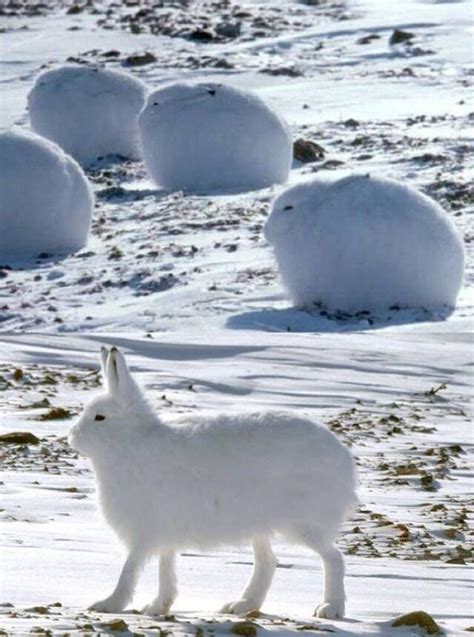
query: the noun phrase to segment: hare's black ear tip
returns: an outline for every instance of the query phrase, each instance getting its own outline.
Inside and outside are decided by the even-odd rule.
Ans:
[[[108,353],[107,352],[107,348],[105,346],[101,346],[101,350],[100,350],[102,354]]]
[[[118,352],[118,348],[115,346],[113,346],[110,351],[112,352],[110,353],[116,353]]]

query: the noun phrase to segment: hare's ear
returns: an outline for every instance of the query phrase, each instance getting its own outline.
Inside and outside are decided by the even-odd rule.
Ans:
[[[100,354],[101,360],[101,366],[102,374],[105,380],[107,381],[107,361],[109,353],[109,351],[104,345],[103,347],[102,345]]]
[[[112,347],[107,358],[106,369],[106,375],[108,383],[108,390],[111,395],[122,398],[134,392],[136,388],[134,381],[130,373],[125,359],[123,355],[116,347]]]

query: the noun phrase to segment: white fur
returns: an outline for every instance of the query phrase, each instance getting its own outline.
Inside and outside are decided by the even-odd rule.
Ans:
[[[135,158],[139,157],[138,130],[137,118],[146,98],[146,87],[141,81],[129,74],[96,66],[80,66],[67,65],[40,74],[28,96],[28,104],[32,128],[38,133],[56,142],[83,165],[90,165],[100,156],[115,154]]]
[[[349,312],[387,310],[391,307],[436,309],[445,306],[454,307],[463,280],[464,258],[463,241],[450,218],[436,202],[409,186],[393,180],[370,175],[354,175],[334,181],[318,179],[290,188],[277,198],[264,229],[265,236],[273,247],[282,279],[295,305],[311,309],[317,303],[331,309]]]
[[[94,200],[91,187],[79,165],[56,144],[35,134],[18,129],[0,133],[0,262],[12,258],[32,258],[43,252],[55,254],[69,253],[78,250],[87,242]]]
[[[168,190],[181,190],[204,193],[233,192],[263,188],[273,184],[286,182],[292,162],[292,144],[290,132],[285,122],[262,100],[254,94],[222,84],[210,83],[193,85],[178,83],[157,90],[151,94],[139,117],[139,122],[144,159],[149,173],[158,185]]]
[[[160,553],[160,588],[157,598],[143,611],[159,614],[168,612],[176,596],[175,552],[191,547],[206,548],[252,540],[255,557],[254,572],[240,600],[224,605],[223,612],[241,614],[260,608],[270,586],[276,564],[269,538],[277,532],[291,541],[314,548],[324,561],[325,587],[323,602],[315,611],[319,617],[340,617],[344,614],[343,557],[333,543],[340,526],[356,501],[354,467],[351,455],[326,428],[308,419],[289,413],[270,412],[211,415],[192,415],[165,422],[153,413],[130,375],[123,355],[113,347],[110,352],[102,351],[102,362],[107,382],[107,392],[92,400],[70,432],[69,441],[74,448],[90,458],[97,478],[100,505],[105,517],[128,548],[129,554],[116,588],[110,597],[91,606],[95,610],[117,612],[130,602],[142,564],[153,554]],[[98,414],[106,419],[95,420]]]

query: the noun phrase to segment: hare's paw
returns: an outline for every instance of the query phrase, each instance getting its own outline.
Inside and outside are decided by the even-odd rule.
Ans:
[[[254,600],[250,599],[242,599],[235,602],[230,602],[226,604],[220,609],[220,613],[227,614],[241,615],[245,615],[252,611],[256,611],[260,609],[261,604]]]
[[[344,617],[344,602],[339,602],[324,602],[319,605],[315,610],[314,614],[317,618],[326,619],[340,619]]]
[[[142,614],[153,615],[167,615],[170,610],[174,600],[170,598],[171,599],[165,599],[157,598],[150,603],[143,607],[141,611]]]
[[[123,600],[115,597],[113,595],[105,599],[98,601],[91,605],[88,610],[104,613],[113,613],[122,611],[126,605]]]

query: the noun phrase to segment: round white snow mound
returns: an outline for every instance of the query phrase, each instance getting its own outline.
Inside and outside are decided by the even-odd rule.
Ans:
[[[201,193],[234,192],[264,188],[276,183],[283,183],[287,180],[292,160],[292,140],[286,123],[257,96],[225,85],[213,83],[192,85],[179,83],[157,90],[150,95],[146,105],[139,118],[143,157],[150,175],[159,186],[167,190],[182,190]]]
[[[37,133],[54,141],[83,165],[88,165],[96,161],[98,157],[114,154],[129,158],[136,158],[140,156],[139,150],[138,115],[146,100],[146,89],[143,83],[130,75],[117,71],[94,66],[65,66],[40,74],[28,96],[28,102],[32,129]]]
[[[57,145],[32,133],[16,130],[0,133],[0,262],[5,258],[25,258],[34,257],[43,252],[52,254],[69,253],[80,249],[87,241],[93,204],[93,195],[89,184],[80,166]]]
[[[281,277],[295,305],[308,308],[321,305],[329,309],[347,312],[386,310],[394,307],[435,309],[444,306],[454,307],[463,280],[464,262],[464,245],[453,224],[444,211],[436,202],[412,188],[392,180],[366,175],[354,175],[334,182],[317,180],[288,189],[275,202],[264,229],[265,238],[273,245]]]

